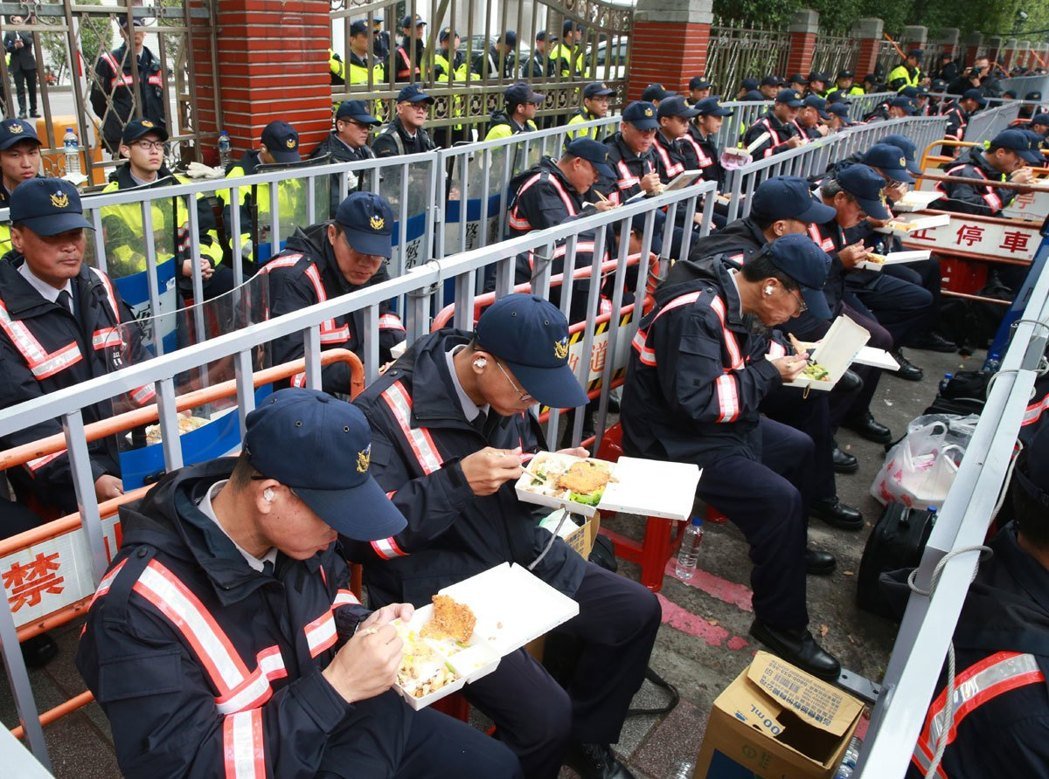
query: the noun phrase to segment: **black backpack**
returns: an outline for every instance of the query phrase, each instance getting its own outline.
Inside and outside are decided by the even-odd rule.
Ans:
[[[903,616],[891,607],[879,584],[880,574],[905,568],[917,568],[935,521],[935,514],[925,508],[909,508],[899,503],[890,503],[884,509],[868,539],[862,556],[857,579],[857,605],[862,609],[890,619],[898,620]]]
[[[954,414],[962,416],[981,413],[987,398],[987,389],[994,374],[989,371],[959,371],[942,387],[931,405],[925,410],[924,414]]]

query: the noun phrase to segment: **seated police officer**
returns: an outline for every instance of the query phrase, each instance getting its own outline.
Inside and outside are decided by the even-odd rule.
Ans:
[[[237,204],[232,203],[232,190],[220,190],[215,193],[223,205],[223,222],[229,234],[234,228],[232,211],[235,205],[240,216],[239,239],[230,235],[232,255],[257,261],[261,245],[269,241],[271,202],[271,185],[239,186]],[[294,127],[283,121],[272,121],[261,132],[259,148],[246,151],[238,162],[231,164],[226,173],[226,179],[234,179],[260,173],[259,165],[291,164],[301,161],[298,134]],[[276,184],[278,203],[278,214],[282,225],[299,224],[304,223],[307,200],[302,179],[288,178]]]
[[[1043,426],[1017,461],[1010,490],[1015,520],[1003,527],[989,544],[994,554],[981,563],[978,574],[971,585],[954,633],[957,671],[951,696],[954,709],[953,724],[946,730],[947,706],[946,673],[941,675],[907,773],[908,779],[925,777],[941,740],[947,742],[937,776],[977,779],[985,777],[1049,777],[1049,693],[1046,682],[1049,671],[1049,430]]]
[[[571,129],[576,126],[605,117],[608,113],[610,98],[616,91],[601,82],[593,82],[584,86],[582,94],[582,105],[571,118],[568,123],[569,130],[567,134],[567,139],[589,138],[596,140],[600,134],[604,135],[604,130],[598,127],[578,129]]]
[[[348,162],[371,159],[376,155],[368,143],[372,129],[381,124],[380,120],[370,114],[365,101],[351,100],[340,103],[335,115],[335,129],[317,147],[310,155],[311,160],[326,157],[328,162]],[[331,176],[330,216],[334,216],[336,210],[346,195],[355,188],[360,188],[364,182],[364,173],[362,171],[348,176],[349,192],[340,192],[340,175]]]
[[[544,95],[533,91],[526,82],[517,82],[509,86],[505,92],[505,109],[494,111],[489,120],[488,130],[484,140],[488,141],[511,137],[522,132],[528,132],[538,130],[534,120],[539,107],[544,99]]]
[[[809,507],[814,446],[806,434],[760,415],[759,406],[770,391],[799,376],[807,363],[805,356],[789,354],[776,335],[754,330],[744,317],[755,316],[767,329],[782,324],[808,308],[821,317],[830,315],[822,290],[831,259],[805,235],[792,234],[771,242],[738,270],[716,255],[688,281],[662,284],[657,290],[655,308],[643,319],[630,356],[621,412],[625,453],[652,459],[694,463],[703,468],[697,495],[724,514],[746,535],[754,565],[751,578],[755,619],[750,632],[773,651],[807,671],[834,680],[841,669],[837,660],[819,646],[807,628],[805,571],[824,572],[834,564],[831,555],[806,549],[806,519]]]
[[[547,449],[534,409],[536,404],[559,408],[583,406],[587,398],[568,365],[568,327],[565,318],[550,302],[531,295],[510,294],[483,312],[474,333],[447,329],[423,337],[356,400],[373,429],[372,466],[376,480],[408,519],[408,528],[377,542],[353,545],[350,556],[362,555],[370,600],[375,605],[403,600],[422,605],[443,587],[504,562],[528,566],[536,576],[580,603],[579,615],[560,628],[580,642],[580,659],[564,689],[523,649],[504,657],[497,670],[463,689],[466,698],[495,721],[498,736],[519,755],[527,777],[555,777],[568,749],[567,762],[585,778],[628,779],[633,775],[616,760],[608,745],[618,741],[629,703],[640,686],[660,621],[660,608],[654,596],[643,587],[584,560],[561,540],[537,526],[532,508],[518,501],[513,485],[523,472],[521,453]]]
[[[805,141],[795,123],[800,109],[804,104],[798,93],[790,89],[785,89],[778,92],[772,107],[746,130],[743,139],[743,145],[749,149],[753,145],[752,154],[755,159],[763,159],[771,155],[785,152],[802,145]]]
[[[269,276],[269,304],[271,317],[279,316],[388,280],[386,262],[392,253],[393,214],[387,202],[379,195],[369,192],[354,192],[342,201],[334,219],[296,231],[288,240],[285,251],[265,265],[262,272]],[[364,322],[366,310],[361,310],[326,320],[320,326],[321,349],[344,348],[364,359]],[[405,331],[400,319],[384,301],[379,308],[379,364],[391,360],[390,349],[405,339]],[[298,332],[275,340],[271,346],[270,364],[277,365],[302,357],[304,353],[303,334]],[[322,370],[322,386],[327,392],[350,394],[350,368],[345,362],[335,362]],[[303,386],[305,373],[292,378],[292,384]]]
[[[195,264],[199,265],[205,299],[211,299],[232,290],[234,277],[228,265],[222,263],[223,255],[212,209],[205,199],[198,194],[195,198],[197,214],[199,257],[189,258],[188,216],[184,198],[159,198],[152,201],[153,244],[158,264],[177,256],[179,284],[184,293],[192,294],[192,280]],[[169,137],[164,128],[147,119],[132,119],[122,130],[119,154],[127,161],[114,171],[103,193],[139,188],[155,188],[190,182],[168,170],[164,162],[164,145]],[[147,250],[141,205],[137,203],[103,206],[99,212],[105,238],[107,271],[117,278],[145,271],[147,267]]]
[[[400,89],[396,99],[396,114],[390,123],[382,129],[372,142],[372,149],[377,157],[399,156],[427,152],[435,149],[436,145],[428,132],[424,127],[429,109],[435,99],[413,84]]]
[[[0,349],[5,379],[0,385],[0,409],[61,390],[124,367],[128,357],[146,359],[132,315],[105,274],[82,263],[86,242],[84,230],[92,225],[83,217],[80,196],[73,185],[59,178],[33,178],[19,185],[13,194],[11,210],[13,254],[0,263],[0,312],[6,324],[0,330]],[[6,472],[19,499],[30,502],[52,518],[78,510],[68,457],[62,453],[39,457]],[[112,436],[87,444],[94,487],[99,502],[123,494],[116,440]],[[0,442],[4,449],[62,432],[59,420],[51,420],[12,433]],[[112,416],[114,403],[107,401],[84,408],[85,424]],[[128,393],[132,405],[143,405],[154,400],[154,391],[148,385]]]
[[[642,192],[648,194],[657,193],[660,189],[660,177],[653,147],[658,126],[656,106],[646,101],[634,101],[627,105],[623,112],[620,130],[603,141],[608,148],[608,163],[616,173],[613,179],[602,179],[596,186],[612,203],[621,204]]]
[[[120,770],[127,777],[181,776],[360,777],[521,776],[518,761],[501,743],[468,726],[429,709],[413,712],[391,688],[401,661],[402,643],[390,621],[411,618],[412,605],[395,602],[370,614],[349,590],[349,573],[334,544],[339,535],[366,541],[404,528],[404,518],[381,492],[369,472],[370,434],[364,417],[350,405],[315,390],[292,388],[273,393],[248,415],[241,456],[198,464],[165,475],[141,502],[121,509],[122,545],[93,599],[75,662],[110,721]]]

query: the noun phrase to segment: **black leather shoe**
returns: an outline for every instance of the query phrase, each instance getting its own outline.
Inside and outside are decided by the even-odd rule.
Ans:
[[[863,379],[855,372],[851,370],[846,370],[835,386],[835,390],[839,390],[846,393],[857,392],[863,387]]]
[[[908,361],[899,348],[890,351],[891,356],[899,363],[900,367],[898,371],[889,371],[889,373],[905,380],[918,382],[922,380],[924,376],[923,370]]]
[[[634,774],[618,761],[608,744],[575,743],[569,747],[566,757],[565,764],[578,773],[582,779],[635,779]]]
[[[21,649],[26,667],[32,669],[42,668],[58,655],[58,647],[54,640],[46,633],[42,633],[21,643]]]
[[[841,502],[837,496],[836,497],[814,500],[810,508],[810,514],[835,527],[847,530],[860,530],[865,526],[862,515],[858,510]]]
[[[914,336],[907,340],[906,346],[910,348],[945,353],[952,353],[958,350],[957,344],[934,331],[926,331],[919,335]]]
[[[832,453],[833,471],[838,474],[851,474],[857,472],[859,468],[858,460],[854,455],[850,454],[835,446]]]
[[[892,441],[892,434],[889,428],[877,422],[869,412],[845,421],[842,426],[855,432],[865,439],[877,443],[888,443]]]
[[[827,575],[831,574],[836,566],[836,560],[832,554],[823,551],[807,548],[805,554],[806,570],[807,574],[814,575]]]
[[[803,628],[794,630],[773,628],[755,619],[750,628],[750,634],[775,654],[802,669],[822,679],[833,681],[839,677],[841,670],[840,662],[832,655],[821,648],[808,630]]]

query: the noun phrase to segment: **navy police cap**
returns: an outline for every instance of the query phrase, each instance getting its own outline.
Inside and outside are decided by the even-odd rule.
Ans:
[[[804,106],[814,108],[822,119],[829,119],[830,115],[827,111],[827,101],[817,95],[812,95],[810,94],[804,98],[803,102]]]
[[[33,142],[38,146],[42,145],[33,126],[28,122],[22,119],[11,118],[0,121],[0,150],[5,150],[17,143],[27,140]]]
[[[710,96],[699,101],[693,106],[699,115],[708,115],[724,117],[733,116],[734,112],[720,105],[718,96]]]
[[[835,177],[842,189],[856,200],[863,212],[877,220],[887,220],[891,217],[882,197],[882,191],[885,185],[883,177],[866,164],[857,163],[842,170]]]
[[[478,346],[504,362],[525,391],[541,404],[554,408],[580,407],[587,402],[587,396],[568,364],[569,350],[568,323],[561,311],[544,298],[529,294],[509,294],[486,309],[477,322],[476,333]]]
[[[75,229],[93,227],[84,217],[80,196],[76,188],[70,182],[56,178],[38,177],[23,181],[11,192],[9,216],[12,224],[23,226],[40,236],[53,236]]]
[[[161,141],[167,141],[169,136],[162,124],[156,123],[148,119],[132,119],[124,128],[121,138],[122,143],[126,145],[131,143],[147,135],[152,134],[156,135]]]
[[[1043,158],[1035,141],[1035,134],[1017,129],[1008,129],[1002,131],[990,141],[990,149],[1002,148],[1014,151],[1027,163],[1033,165],[1042,165]]]
[[[795,108],[799,108],[803,106],[804,102],[796,91],[792,89],[782,89],[775,98],[775,102],[786,104],[790,107]]]
[[[362,124],[375,125],[380,125],[382,121],[370,114],[367,104],[363,101],[359,100],[348,100],[340,103],[336,115],[335,119],[347,119],[355,121]]]
[[[622,115],[623,121],[628,123],[640,130],[652,130],[658,128],[658,120],[656,114],[656,107],[651,103],[647,101],[634,101],[627,105]]]
[[[584,159],[591,163],[600,175],[606,178],[616,180],[616,175],[608,160],[608,146],[589,138],[577,138],[568,143],[565,148],[567,154]]]
[[[880,170],[892,180],[908,184],[914,183],[914,178],[908,173],[906,156],[901,148],[895,145],[882,142],[871,147],[863,156],[861,161],[865,164]]]
[[[277,163],[291,163],[300,161],[299,140],[297,131],[288,123],[281,121],[273,121],[264,128],[260,140]]]
[[[916,157],[917,151],[916,145],[911,139],[904,135],[900,134],[892,134],[881,139],[880,143],[887,144],[897,147],[902,151],[907,162],[907,169],[913,174],[920,175],[922,171],[918,164]]]
[[[759,185],[753,196],[752,213],[761,220],[770,222],[783,219],[790,219],[808,223],[824,224],[835,217],[836,211],[813,197],[807,180],[801,177],[789,176],[778,176],[766,180]]]
[[[432,104],[435,100],[425,92],[418,86],[414,84],[411,84],[402,88],[397,95],[396,102],[411,102],[413,103],[425,101]]]
[[[681,117],[689,119],[698,115],[699,111],[688,105],[684,97],[678,95],[674,95],[661,101],[657,111],[659,118],[670,117]]]
[[[392,210],[384,197],[372,192],[363,191],[352,193],[341,202],[336,212],[335,221],[342,227],[346,240],[351,247],[362,254],[389,258],[392,253],[392,231],[394,220]]]
[[[794,280],[799,286],[808,311],[817,318],[827,320],[831,318],[832,313],[823,290],[831,264],[831,258],[805,233],[783,235],[765,246],[762,250],[777,269]]]
[[[371,432],[363,413],[353,405],[316,390],[304,388],[286,388],[272,394],[247,416],[245,422],[244,451],[253,468],[263,476],[274,480],[287,487],[330,527],[353,540],[369,541],[387,538],[401,532],[407,523],[370,474]]]

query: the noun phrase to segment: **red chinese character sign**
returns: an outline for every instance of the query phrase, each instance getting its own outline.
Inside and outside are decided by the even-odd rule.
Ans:
[[[953,255],[976,258],[1022,260],[1031,260],[1040,240],[1037,224],[991,219],[982,219],[963,214],[952,214],[948,225],[913,232],[901,239],[905,249],[928,249],[947,256]]]
[[[27,625],[92,595],[95,589],[92,559],[84,530],[79,529],[0,558],[0,578],[16,627]],[[102,520],[104,552],[107,560],[112,560],[119,547],[121,535],[116,516]]]
[[[26,605],[33,606],[40,604],[44,593],[59,595],[63,592],[64,577],[58,574],[60,567],[58,552],[47,555],[39,551],[34,559],[27,564],[16,562],[9,568],[0,572],[5,590],[10,594],[8,600],[12,612],[16,614]]]

